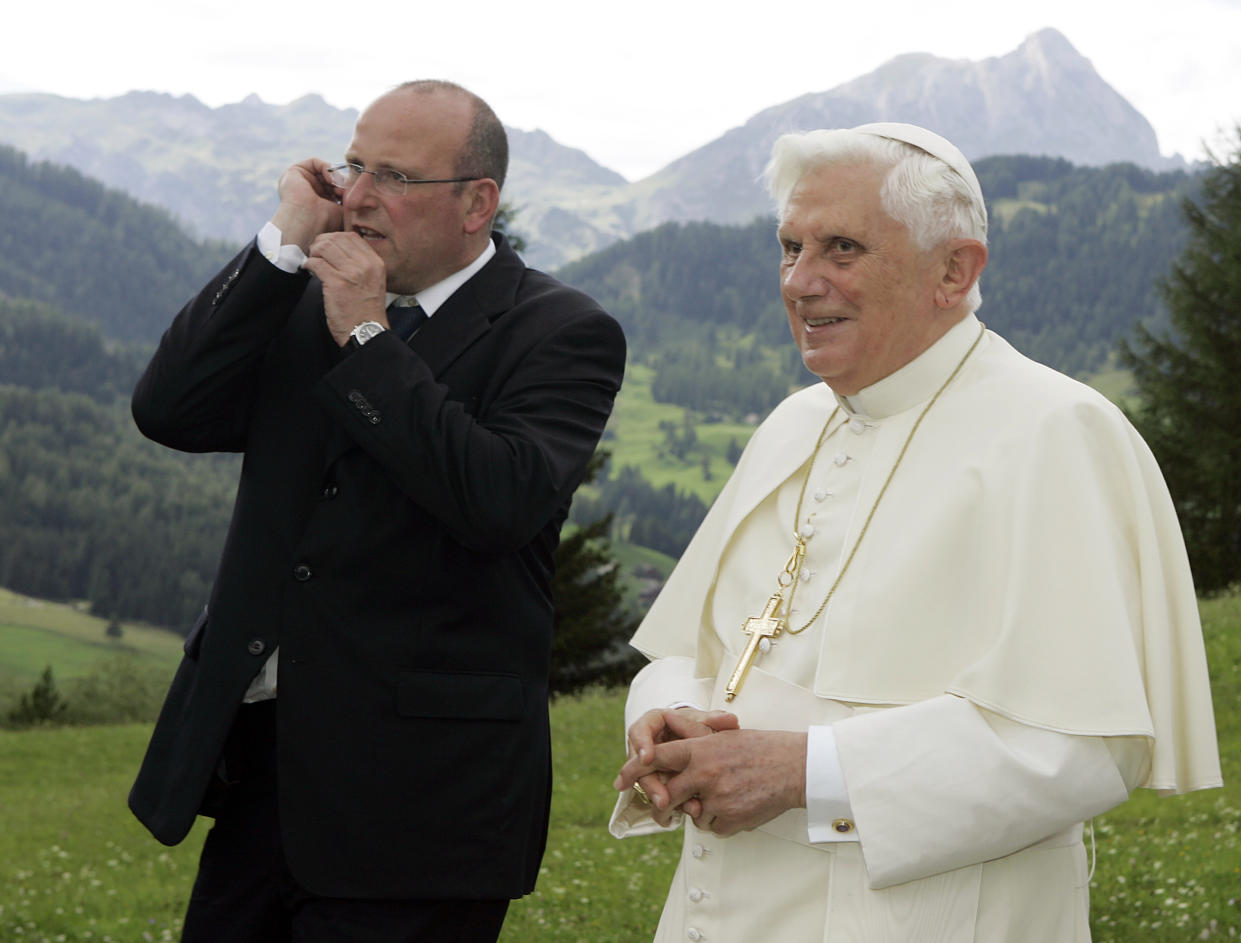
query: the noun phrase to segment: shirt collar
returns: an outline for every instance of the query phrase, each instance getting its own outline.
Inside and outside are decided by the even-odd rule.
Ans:
[[[836,394],[836,400],[844,410],[852,416],[873,419],[882,419],[904,411],[931,398],[965,356],[981,330],[980,323],[974,314],[969,314],[945,333],[938,341],[908,364],[855,394],[847,397]]]
[[[394,301],[401,300],[403,304],[419,304],[428,317],[433,316],[436,310],[459,288],[483,267],[496,253],[495,243],[489,238],[485,246],[477,258],[467,266],[428,288],[411,295],[401,295],[390,292],[386,293],[386,306],[390,306]]]

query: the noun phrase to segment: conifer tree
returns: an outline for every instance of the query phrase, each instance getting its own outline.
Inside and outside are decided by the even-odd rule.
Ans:
[[[612,519],[610,514],[583,526],[564,538],[556,551],[553,590],[555,601],[554,628],[551,657],[550,690],[552,694],[572,693],[592,685],[613,686],[627,683],[643,662],[641,656],[626,644],[637,625],[623,593],[620,566],[611,554],[607,537]],[[606,462],[608,453],[600,450],[592,459],[585,478],[590,482]]]
[[[16,727],[28,727],[36,725],[53,725],[62,721],[69,705],[61,695],[55,683],[52,666],[47,665],[35,686],[27,693],[21,695],[18,705],[9,712],[8,719],[10,725]]]
[[[1133,419],[1160,463],[1181,521],[1198,592],[1213,593],[1241,580],[1241,278],[1241,126],[1237,127],[1234,153],[1223,159],[1213,157],[1214,165],[1202,176],[1200,196],[1184,201],[1183,208],[1190,229],[1187,244],[1160,287],[1174,329],[1170,336],[1158,337],[1140,325],[1133,346],[1122,342],[1121,359],[1133,372],[1141,402]]]
[[[527,242],[523,234],[514,228],[514,221],[518,211],[507,201],[502,200],[499,205],[495,216],[492,222],[493,231],[503,234],[514,251],[520,253],[527,249]]]

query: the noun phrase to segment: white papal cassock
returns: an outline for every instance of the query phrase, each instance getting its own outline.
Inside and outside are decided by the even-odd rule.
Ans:
[[[1180,530],[1164,482],[1147,447],[1116,407],[1085,386],[1026,359],[970,315],[911,364],[850,398],[818,385],[788,397],[756,431],[731,477],[632,641],[652,662],[633,681],[625,725],[648,709],[686,703],[734,711],[745,728],[810,730],[808,808],[787,812],[760,829],[723,840],[686,822],[684,849],[657,934],[657,941],[880,943],[1057,943],[1088,940],[1088,873],[1081,822],[1123,801],[1137,785],[1172,793],[1217,786],[1221,780],[1198,612]],[[868,531],[827,609],[802,634],[781,636],[756,662],[735,700],[725,705],[722,689],[746,640],[741,624],[762,610],[792,549],[795,511],[804,485],[799,527],[809,545],[789,624],[799,628],[817,610],[874,507]],[[824,740],[835,742],[854,830],[842,835],[829,824],[841,811],[832,784],[815,781]],[[619,838],[659,829],[629,792],[619,799],[610,827]],[[981,340],[923,420],[881,501],[875,502],[917,419],[981,334]],[[831,415],[827,437],[812,462],[815,441]]]

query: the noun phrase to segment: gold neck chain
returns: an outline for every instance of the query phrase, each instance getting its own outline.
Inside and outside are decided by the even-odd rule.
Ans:
[[[842,581],[855,557],[875,514],[921,423],[941,395],[956,377],[980,342],[985,332],[985,325],[980,325],[980,332],[955,368],[925,406],[912,427],[886,479],[867,516],[854,544],[822,602],[808,621],[799,628],[785,627],[785,631],[791,635],[800,634],[810,627],[824,611]],[[833,419],[840,410],[838,405],[829,416],[818,438],[798,498],[794,522],[795,549],[778,580],[782,592],[786,587],[789,592],[786,611],[791,616],[806,552],[806,538],[802,536],[799,525],[804,498],[820,448],[828,437],[827,433]]]
[[[822,602],[808,621],[799,628],[794,629],[788,624],[806,553],[806,538],[802,536],[799,524],[804,497],[821,446],[830,436],[828,430],[841,407],[836,407],[828,418],[818,437],[799,495],[794,523],[794,550],[778,579],[778,589],[769,599],[761,614],[746,620],[741,629],[749,638],[725,687],[725,702],[733,701],[755,658],[782,634],[799,635],[812,625],[824,611],[845,576],[867,532],[877,510],[921,423],[940,396],[956,377],[985,334],[985,325],[980,325],[979,333],[956,367],[927,403],[912,427],[883,485],[870,510],[854,544]],[[787,588],[789,595],[786,609],[783,594]]]

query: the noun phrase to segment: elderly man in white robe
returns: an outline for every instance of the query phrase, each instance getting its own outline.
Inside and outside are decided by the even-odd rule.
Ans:
[[[1182,538],[1163,479],[1147,447],[1117,408],[1083,385],[1025,358],[977,320],[978,282],[987,260],[985,203],[976,176],[959,150],[938,135],[910,125],[876,124],[782,137],[776,144],[767,178],[778,208],[781,290],[794,340],[819,384],[788,397],[757,430],[733,474],[632,641],[651,661],[633,681],[626,710],[629,756],[614,785],[621,793],[609,828],[620,838],[686,824],[683,851],[657,933],[657,941],[868,943],[1066,943],[1089,940],[1087,856],[1082,823],[1122,802],[1139,785],[1172,794],[1221,784],[1200,624]]]

